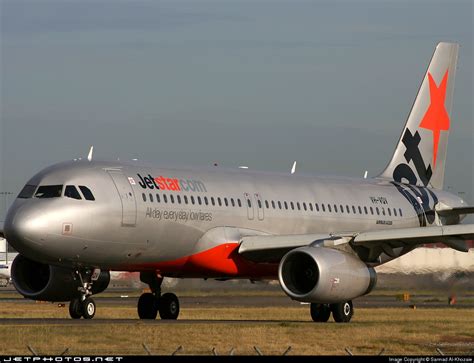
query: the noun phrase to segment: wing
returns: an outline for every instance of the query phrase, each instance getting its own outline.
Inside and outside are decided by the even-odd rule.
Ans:
[[[439,215],[443,217],[456,216],[469,214],[473,214],[474,212],[474,206],[456,207],[450,207],[441,203],[440,202],[436,208],[436,211]]]
[[[317,244],[326,247],[333,247],[349,243],[355,247],[364,247],[370,250],[379,250],[394,258],[393,248],[402,247],[413,248],[421,244],[442,243],[450,247],[463,252],[469,251],[464,241],[474,239],[474,224],[438,226],[419,228],[388,229],[364,232],[350,232],[330,234],[284,235],[272,235],[252,236],[242,237],[240,241],[239,254],[248,259],[257,262],[277,262],[288,252],[292,249],[313,244]]]

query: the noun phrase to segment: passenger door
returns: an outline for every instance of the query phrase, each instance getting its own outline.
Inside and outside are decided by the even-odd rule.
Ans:
[[[122,226],[136,226],[136,221],[137,213],[136,202],[133,189],[132,188],[129,181],[125,176],[120,170],[107,170],[108,173],[112,179],[120,198],[122,206]]]

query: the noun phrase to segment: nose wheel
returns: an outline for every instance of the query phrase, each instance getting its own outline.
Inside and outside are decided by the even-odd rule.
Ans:
[[[75,298],[70,301],[69,308],[69,313],[72,319],[79,319],[82,317],[85,319],[91,319],[95,316],[96,310],[96,306],[95,301],[91,298],[92,292],[92,287],[93,283],[98,277],[100,273],[99,268],[94,270],[74,271],[74,278],[80,280],[80,285],[78,288],[78,293],[79,297]]]
[[[76,298],[72,300],[69,305],[69,313],[72,319],[79,319],[82,317],[85,319],[92,319],[95,315],[96,310],[96,306],[95,301],[90,297],[88,297],[83,300]]]

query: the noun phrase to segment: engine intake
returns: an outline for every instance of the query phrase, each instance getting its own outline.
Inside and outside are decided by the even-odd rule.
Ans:
[[[13,283],[17,291],[25,297],[35,300],[52,301],[68,301],[78,297],[78,288],[81,282],[74,278],[72,269],[70,269],[44,264],[31,260],[19,254],[14,260],[12,264],[11,273]],[[103,292],[107,287],[110,281],[110,275],[108,271],[102,271],[98,279],[92,286],[92,294]]]
[[[291,251],[284,256],[279,264],[279,281],[284,292],[294,300],[317,303],[334,303],[347,301],[370,292],[376,284],[376,274],[374,269],[367,266],[355,256],[342,251],[323,247],[303,247]]]

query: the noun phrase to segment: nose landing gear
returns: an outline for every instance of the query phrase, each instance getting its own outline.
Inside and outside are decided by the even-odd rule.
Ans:
[[[156,319],[158,311],[161,319],[176,320],[179,314],[179,301],[176,295],[172,293],[166,293],[161,296],[161,286],[163,279],[161,276],[157,276],[156,273],[148,272],[141,272],[140,277],[141,281],[148,284],[152,292],[150,293],[143,293],[140,297],[138,301],[137,309],[140,319]]]
[[[92,271],[88,270],[82,273],[81,271],[76,270],[74,273],[75,278],[79,279],[81,283],[81,287],[78,287],[78,292],[80,293],[80,297],[71,300],[69,306],[69,313],[72,319],[79,319],[82,317],[85,319],[92,319],[95,315],[96,309],[96,305],[94,300],[90,297],[92,294],[92,285],[94,280],[96,280],[100,273],[100,270],[97,269]]]

